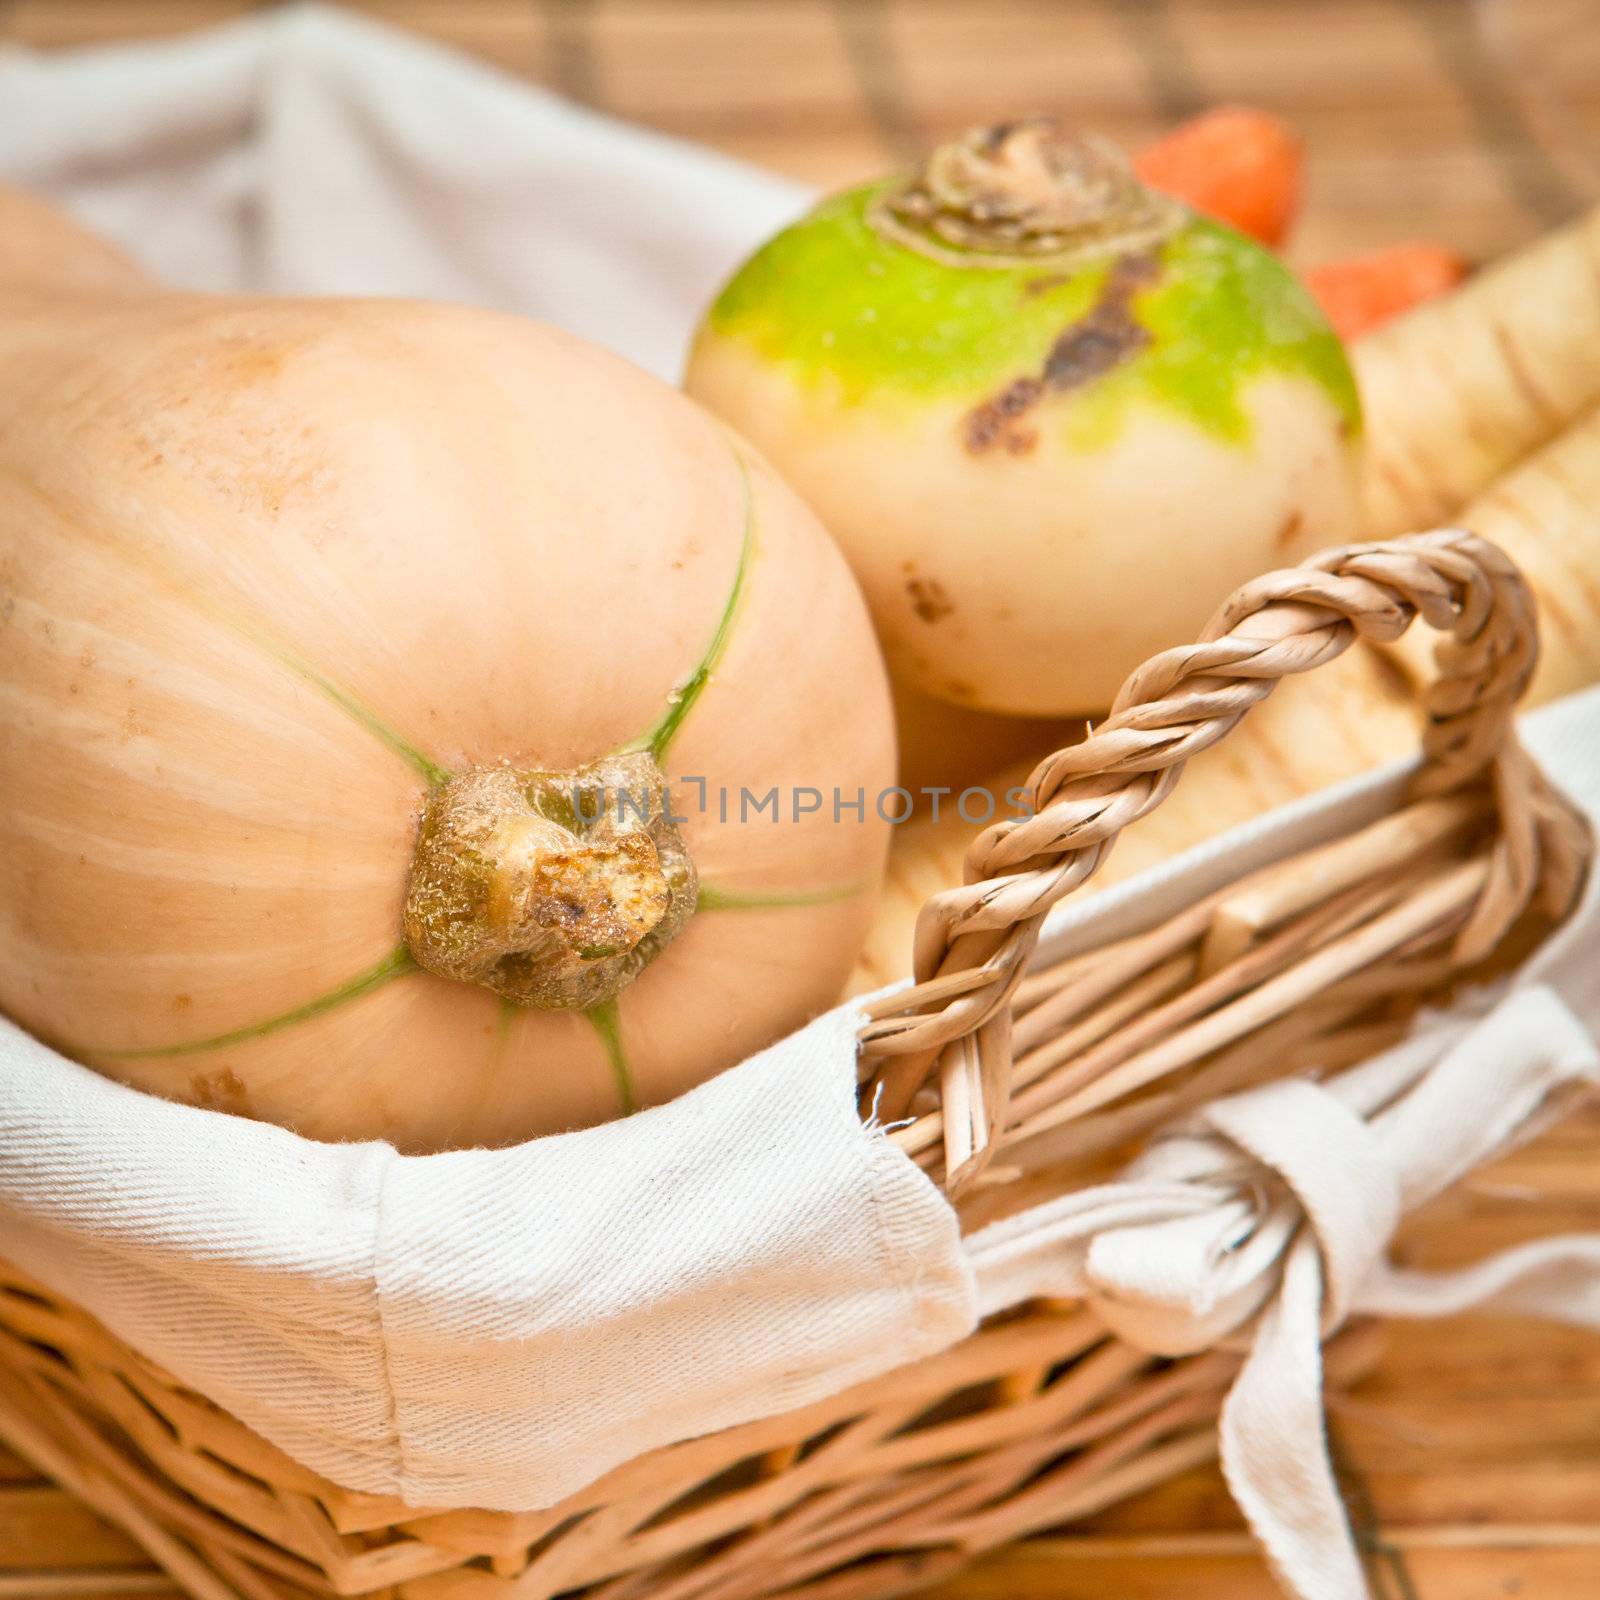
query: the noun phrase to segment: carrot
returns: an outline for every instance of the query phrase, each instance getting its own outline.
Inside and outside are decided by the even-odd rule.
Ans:
[[[1133,167],[1143,181],[1271,246],[1281,244],[1298,210],[1302,180],[1303,157],[1300,139],[1286,122],[1268,113],[1245,107],[1224,107],[1193,117],[1136,156]]]
[[[1359,643],[1334,662],[1282,684],[1221,743],[1192,760],[1171,796],[1154,812],[1128,829],[1083,893],[1120,882],[1224,830],[1259,816],[1269,809],[1415,748],[1420,720],[1414,697],[1398,672],[1376,652]],[[947,804],[936,821],[924,816],[896,830],[881,898],[850,985],[852,994],[874,989],[908,974],[917,913],[931,893],[963,882],[964,856],[981,825],[966,822]],[[1024,784],[1037,759],[1032,757],[989,778],[998,816],[1013,814],[1005,798],[1007,790]]]
[[[1422,303],[1446,293],[1465,277],[1469,266],[1461,255],[1441,245],[1414,242],[1308,269],[1303,277],[1336,331],[1347,340],[1361,335]]]
[[[1352,350],[1366,414],[1364,506],[1366,535],[1379,538],[1437,525],[1600,400],[1600,206],[1583,217],[1470,278],[1453,293],[1420,306],[1354,343]]]

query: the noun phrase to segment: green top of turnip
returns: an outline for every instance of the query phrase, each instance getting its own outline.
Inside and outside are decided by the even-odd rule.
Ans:
[[[1132,409],[1154,403],[1228,444],[1247,444],[1252,423],[1239,391],[1261,375],[1301,376],[1325,392],[1350,436],[1360,429],[1360,402],[1343,347],[1305,288],[1273,255],[1241,235],[1139,185],[1116,155],[1097,141],[1059,139],[1045,124],[1023,123],[981,132],[940,152],[920,174],[866,185],[829,198],[758,251],[726,285],[707,318],[712,334],[743,343],[829,405],[871,408],[880,414],[926,402],[968,401],[967,448],[1032,450],[1045,415],[1053,442],[1077,449],[1094,449],[1116,437]]]

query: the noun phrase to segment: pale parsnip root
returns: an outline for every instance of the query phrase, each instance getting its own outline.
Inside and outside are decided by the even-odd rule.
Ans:
[[[1355,343],[1353,356],[1366,414],[1367,448],[1363,492],[1366,536],[1387,537],[1438,525],[1600,399],[1600,206],[1583,217],[1483,272],[1449,297],[1429,303]]]
[[[1599,405],[1450,518],[1502,547],[1525,572],[1539,605],[1542,656],[1525,703],[1531,706],[1600,682],[1600,409]],[[1425,682],[1438,636],[1425,628],[1413,628],[1393,647],[1415,679]],[[1600,371],[1600,348],[1594,348],[1589,359]]]
[[[1385,660],[1359,642],[1333,663],[1284,683],[1222,742],[1190,762],[1173,793],[1160,808],[1127,830],[1083,893],[1124,880],[1224,830],[1254,819],[1272,808],[1414,749],[1421,721],[1414,697]],[[851,977],[849,993],[864,993],[908,974],[917,912],[931,894],[962,881],[964,854],[980,828],[946,809],[937,822],[922,819],[896,830],[883,892],[861,957]],[[989,781],[1003,808],[1005,791],[1024,783],[1035,762],[1031,760],[1006,768]]]

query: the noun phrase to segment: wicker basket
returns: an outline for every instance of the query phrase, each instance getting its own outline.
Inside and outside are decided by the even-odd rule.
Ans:
[[[969,1226],[1080,1186],[1174,1112],[1254,1082],[1353,1062],[1399,1037],[1420,1000],[1525,954],[1572,902],[1588,862],[1588,830],[1517,745],[1508,721],[1537,655],[1532,605],[1520,576],[1497,550],[1466,534],[1444,533],[1338,551],[1246,586],[1221,609],[1198,646],[1165,652],[1132,676],[1105,724],[1037,769],[1035,814],[988,830],[973,847],[966,886],[934,897],[918,926],[915,986],[876,1004],[862,1035],[862,1101],[957,1200]],[[1118,1340],[1084,1305],[1039,1301],[989,1323],[958,1347],[807,1408],[636,1458],[553,1509],[533,1513],[437,1512],[346,1491],[300,1467],[109,1334],[87,1314],[0,1263],[0,1438],[128,1532],[197,1600],[281,1600],[305,1594],[383,1594],[397,1600],[535,1600],[566,1593],[610,1600],[741,1600],[765,1594],[832,1600],[900,1593],[939,1579],[988,1547],[1067,1522],[1212,1455],[1217,1412],[1238,1358],[1218,1352],[1160,1361]],[[1167,920],[1070,959],[1034,957],[1045,912],[1093,872],[1120,829],[1161,803],[1188,758],[1222,737],[1282,676],[1326,663],[1357,639],[1391,640],[1418,615],[1450,635],[1429,701],[1423,761],[1404,800],[1377,822],[1226,884]],[[1331,1381],[1357,1373],[1372,1346],[1371,1328],[1356,1324],[1329,1347]]]

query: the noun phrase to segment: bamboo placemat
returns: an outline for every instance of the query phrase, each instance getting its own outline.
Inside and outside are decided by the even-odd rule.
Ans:
[[[824,186],[861,178],[970,123],[1036,108],[1075,116],[1134,147],[1178,118],[1215,101],[1247,100],[1292,117],[1309,141],[1309,208],[1292,253],[1308,262],[1408,238],[1433,237],[1484,259],[1560,220],[1600,193],[1600,0],[1036,0],[392,0],[356,8],[428,35],[590,104]],[[1370,1549],[1373,1592],[1381,1600],[1578,1600],[1600,1594],[1600,1340],[1529,1324],[1473,1318],[1392,1329],[1386,1359],[1335,1414],[1332,1425],[1353,1517]],[[936,1600],[1171,1600],[1263,1600],[1275,1593],[1213,1468],[979,1567]],[[1406,1238],[1411,1258],[1441,1264],[1468,1259],[1533,1232],[1600,1228],[1600,1111],[1567,1124],[1415,1221]],[[122,1536],[0,1451],[0,1600],[107,1600],[171,1593]],[[44,48],[171,34],[247,13],[244,0],[0,0],[0,40]]]
[[[1293,117],[1310,143],[1310,207],[1294,251],[1308,261],[1417,236],[1435,237],[1476,257],[1490,256],[1570,214],[1600,190],[1600,3],[1592,0],[910,0],[370,0],[352,9],[410,28],[591,104],[825,186],[863,178],[967,124],[1033,109],[1069,114],[1134,146],[1177,118],[1216,101],[1247,100]],[[249,0],[0,0],[0,38],[43,47],[166,35],[248,13]]]

